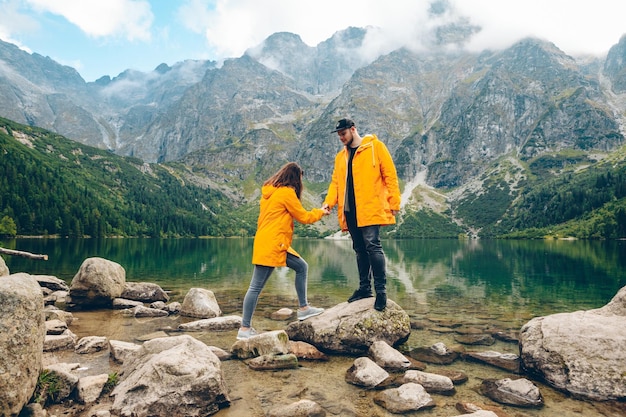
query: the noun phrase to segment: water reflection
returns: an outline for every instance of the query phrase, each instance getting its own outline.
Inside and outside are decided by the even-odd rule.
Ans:
[[[421,310],[427,305],[429,311],[439,314],[461,310],[479,314],[492,311],[523,311],[525,316],[600,307],[608,302],[626,282],[626,244],[622,241],[572,241],[434,240],[386,240],[384,244],[387,259],[389,296],[405,308]],[[20,239],[0,242],[6,248],[48,254],[48,262],[13,256],[4,257],[11,271],[53,275],[70,282],[85,258],[97,256],[118,262],[126,269],[127,281],[143,281],[154,282],[181,296],[191,287],[203,287],[238,298],[247,288],[252,271],[251,259],[252,239]],[[358,275],[350,239],[335,240],[297,239],[293,244],[309,263],[309,297],[331,305],[345,300],[358,285]],[[295,297],[293,271],[279,267],[268,284],[265,292],[287,297]]]

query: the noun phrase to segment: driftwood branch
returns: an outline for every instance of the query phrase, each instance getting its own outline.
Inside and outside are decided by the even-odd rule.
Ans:
[[[3,254],[18,256],[26,257],[32,259],[39,259],[48,260],[48,255],[42,254],[33,254],[28,252],[22,251],[13,250],[2,248],[0,248],[0,253]]]

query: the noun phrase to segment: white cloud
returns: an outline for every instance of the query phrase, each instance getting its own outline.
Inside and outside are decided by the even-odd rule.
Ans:
[[[12,35],[21,31],[30,31],[37,30],[39,26],[36,20],[31,17],[24,14],[19,11],[19,4],[17,0],[0,0],[0,9],[3,11],[0,14],[0,38],[6,42],[13,43],[22,49],[26,50],[30,53],[32,52],[19,41]]]
[[[506,46],[522,37],[533,36],[553,42],[557,47],[570,54],[586,53],[599,55],[605,52],[619,40],[622,34],[626,33],[626,25],[623,20],[626,15],[626,2],[611,0],[590,0],[574,2],[570,0],[536,0],[514,1],[482,0],[455,0],[455,5],[460,12],[471,17],[471,21],[484,28],[473,40],[471,47],[476,50]]]
[[[240,56],[246,49],[256,46],[273,33],[285,31],[297,34],[311,47],[331,37],[335,32],[351,26],[362,27],[373,26],[378,28],[375,35],[369,37],[367,41],[381,49],[403,45],[418,47],[428,43],[428,34],[433,25],[462,17],[468,19],[470,24],[480,26],[481,30],[467,46],[474,50],[505,47],[524,37],[533,36],[552,41],[558,47],[570,54],[587,53],[602,54],[618,41],[626,29],[623,19],[626,14],[626,2],[613,0],[586,0],[574,2],[567,0],[439,0],[452,6],[450,12],[433,19],[427,14],[433,0],[388,0],[384,2],[377,0],[318,0],[314,1],[294,0],[189,0],[185,6],[184,21],[198,33],[203,26],[208,43],[221,58]]]
[[[150,4],[147,0],[107,0],[103,1],[67,0],[26,0],[35,10],[61,15],[70,22],[80,28],[83,32],[92,37],[122,37],[131,41],[138,40],[145,41],[151,38],[150,30],[153,19]]]

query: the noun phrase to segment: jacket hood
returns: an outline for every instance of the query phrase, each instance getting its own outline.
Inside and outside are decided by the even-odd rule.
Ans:
[[[277,188],[271,185],[264,185],[262,188],[262,196],[265,200],[266,199],[270,198],[273,193],[277,190]]]

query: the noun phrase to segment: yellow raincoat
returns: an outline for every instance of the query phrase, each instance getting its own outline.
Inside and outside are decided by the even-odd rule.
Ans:
[[[395,217],[390,210],[399,211],[401,197],[396,169],[391,156],[386,146],[374,135],[366,135],[357,149],[352,162],[352,167],[354,185],[355,203],[357,210],[357,223],[358,227],[395,224]],[[346,191],[347,171],[347,165],[349,158],[349,151],[345,148],[336,155],[331,182],[324,203],[331,208],[338,203],[338,213],[339,223],[343,231],[347,231],[347,225],[344,213],[344,204]]]
[[[291,246],[294,226],[293,219],[304,224],[313,223],[321,219],[324,213],[321,209],[315,208],[310,211],[305,210],[292,187],[276,187],[266,184],[262,189],[262,197],[260,203],[260,212],[257,225],[257,230],[254,241],[252,263],[258,265],[277,267],[286,266],[287,251],[299,257],[299,255]]]

